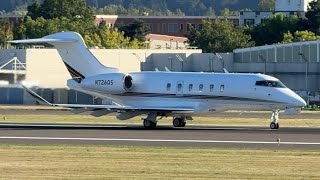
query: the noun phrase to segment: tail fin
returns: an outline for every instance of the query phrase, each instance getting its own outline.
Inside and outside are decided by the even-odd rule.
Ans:
[[[36,39],[20,40],[8,41],[14,43],[29,43],[33,44],[38,43],[48,43],[54,46],[57,50],[68,70],[71,76],[75,79],[83,79],[88,76],[105,73],[111,73],[118,72],[118,69],[103,66],[89,50],[86,45],[81,35],[75,32],[61,32],[46,36],[42,38]]]

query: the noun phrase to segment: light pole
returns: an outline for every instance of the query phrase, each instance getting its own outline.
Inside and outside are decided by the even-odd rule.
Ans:
[[[224,60],[220,54],[219,53],[215,53],[215,54],[221,62],[222,66],[222,72],[224,72],[225,64],[224,65]]]
[[[181,62],[181,72],[185,71],[184,70],[184,61],[179,54],[176,54],[177,59]]]
[[[172,49],[172,41],[175,39],[170,39],[170,49]]]
[[[264,58],[262,54],[259,54],[259,59],[264,62],[264,74],[266,74],[267,64],[266,66],[267,62],[265,58]]]
[[[144,66],[143,60],[142,59],[138,54],[134,53],[131,54],[133,55],[139,60],[141,68],[140,68],[142,72],[144,70],[143,66]]]
[[[209,71],[213,72],[213,63],[214,57],[212,56],[213,57],[209,56]]]
[[[170,71],[172,71],[172,65],[173,67],[172,60],[171,55],[170,57],[169,55],[168,59],[170,62]]]
[[[309,105],[309,93],[310,93],[308,89],[308,76],[309,66],[309,62],[310,62],[303,53],[302,54],[301,52],[297,54],[300,55],[305,62],[306,63],[305,76],[305,86],[307,94],[307,105]]]

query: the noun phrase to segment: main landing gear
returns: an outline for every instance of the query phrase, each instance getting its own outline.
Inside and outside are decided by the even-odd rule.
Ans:
[[[186,123],[186,119],[184,118],[174,118],[173,121],[173,126],[176,127],[185,127]]]
[[[161,118],[165,116],[164,115],[158,114],[155,112],[150,112],[147,117],[148,118],[143,119],[143,125],[145,128],[146,129],[154,129],[157,125],[157,119],[158,115],[162,117],[159,119],[163,119]],[[192,120],[192,117],[186,116],[188,117],[174,117],[172,122],[174,127],[185,127],[186,125],[186,121],[188,120]]]
[[[156,127],[157,123],[158,122],[153,122],[149,120],[145,119],[143,120],[143,124],[146,130],[147,129],[154,129]]]
[[[157,123],[157,113],[155,112],[150,112],[145,120],[144,118],[143,120],[143,124],[146,130],[147,129],[154,129],[156,127]]]
[[[279,110],[274,110],[272,114],[271,119],[270,128],[273,129],[279,129],[279,122],[278,124],[279,119],[278,114],[279,114]]]

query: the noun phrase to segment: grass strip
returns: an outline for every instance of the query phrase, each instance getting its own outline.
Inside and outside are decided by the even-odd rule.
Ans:
[[[130,146],[92,146],[86,145],[82,146],[52,145],[0,145],[0,179],[91,179],[200,179],[320,179],[320,151],[305,151],[271,150],[225,149],[191,148],[144,147]]]

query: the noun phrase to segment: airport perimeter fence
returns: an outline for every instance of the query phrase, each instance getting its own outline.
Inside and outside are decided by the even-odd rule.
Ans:
[[[31,88],[31,89],[49,102],[57,104],[103,104],[101,103],[107,104],[111,102],[106,102],[101,100],[100,98],[96,98],[90,95],[85,94],[77,91],[65,89],[59,89],[39,88]],[[4,86],[0,87],[0,104],[16,105],[20,105],[24,104],[29,105],[35,105],[39,104],[36,100],[21,87],[19,86]]]

